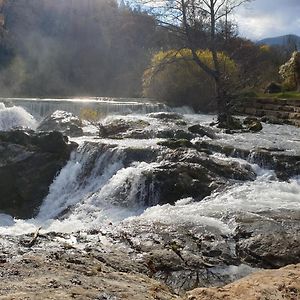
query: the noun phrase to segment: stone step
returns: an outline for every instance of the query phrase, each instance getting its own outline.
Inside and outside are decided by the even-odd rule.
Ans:
[[[264,98],[246,98],[241,102],[242,104],[261,105],[261,104],[265,105],[269,104],[273,105],[286,106],[300,107],[300,100],[290,99]]]
[[[264,116],[273,118],[284,123],[292,124],[300,127],[300,100],[279,99],[265,98],[249,98],[237,103],[235,109],[236,113],[246,115],[253,115],[259,117],[264,117]]]

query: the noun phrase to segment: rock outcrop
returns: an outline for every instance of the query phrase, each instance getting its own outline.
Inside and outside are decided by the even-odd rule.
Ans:
[[[218,159],[210,156],[204,152],[200,152],[194,149],[190,149],[186,148],[188,141],[181,143],[181,148],[166,151],[163,156],[163,160],[158,167],[154,169],[153,173],[149,174],[147,178],[151,177],[155,187],[155,189],[159,192],[160,198],[159,204],[173,203],[182,198],[191,197],[195,199],[200,200],[209,195],[217,189],[225,186],[232,180],[250,181],[255,179],[256,175],[249,165],[242,166],[237,163]]]
[[[206,150],[210,151],[224,154],[229,157],[234,157],[241,158],[246,160],[250,160],[258,165],[263,168],[274,170],[279,180],[287,180],[293,176],[298,176],[300,173],[300,156],[296,154],[291,154],[283,149],[258,147],[253,149],[249,149],[240,147],[235,147],[229,144],[223,144],[216,141],[202,141],[194,143],[196,148],[202,150]]]
[[[47,195],[49,187],[56,175],[69,159],[70,153],[76,146],[74,143],[69,144],[67,138],[58,132],[40,133],[36,133],[29,131],[16,130],[9,132],[0,132],[0,211],[11,215],[18,218],[28,218],[32,217],[46,195]]]
[[[234,276],[230,277],[233,269],[227,269],[228,285],[220,284],[218,280],[225,272],[219,274],[214,270],[209,268],[217,259],[217,254],[231,263],[227,256],[230,251],[230,247],[211,235],[196,236],[196,231],[200,229],[195,227],[189,236],[183,226],[179,228],[176,241],[174,240],[175,230],[166,230],[164,236],[150,235],[146,226],[135,228],[140,234],[144,231],[144,238],[143,243],[138,243],[137,235],[132,237],[120,232],[119,239],[131,246],[134,251],[139,251],[138,259],[132,259],[132,251],[124,251],[124,246],[120,248],[116,244],[106,245],[92,238],[101,234],[95,230],[84,234],[76,233],[71,235],[59,233],[40,234],[31,248],[23,246],[28,240],[32,240],[32,236],[28,235],[8,238],[1,237],[0,241],[3,246],[3,250],[0,256],[1,273],[0,289],[2,298],[10,300],[37,299],[71,299],[92,300],[96,299],[111,300],[131,299],[136,300],[152,299],[169,300],[275,300],[283,299],[298,300],[300,296],[300,265],[290,265],[280,269],[256,271],[246,277],[232,283]],[[203,288],[208,282],[214,278],[216,287]],[[161,282],[165,281],[170,286],[175,285],[178,289],[173,290]],[[151,240],[157,248],[149,248]],[[202,257],[194,254],[202,249]],[[188,268],[196,268],[193,274]],[[105,233],[105,238],[110,238],[109,234]],[[203,287],[194,289],[195,285]],[[201,272],[201,268],[207,268]],[[190,243],[188,247],[185,243]]]
[[[38,125],[37,131],[58,131],[64,134],[65,135],[73,137],[82,136],[83,134],[83,128],[82,130],[83,125],[80,119],[76,116],[71,113],[63,111],[55,111],[54,113],[44,118],[42,122]]]

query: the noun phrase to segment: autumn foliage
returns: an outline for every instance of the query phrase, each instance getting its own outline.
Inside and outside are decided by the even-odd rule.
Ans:
[[[177,106],[188,105],[193,106],[196,110],[205,111],[211,110],[216,104],[214,101],[216,95],[214,80],[209,76],[193,61],[190,49],[181,49],[180,51],[172,50],[159,52],[154,55],[151,62],[151,66],[145,71],[143,78],[143,88],[144,96],[156,98]],[[220,51],[218,55],[222,72],[225,76],[226,81],[229,86],[234,86],[234,81],[237,75],[237,67],[234,61]],[[209,66],[213,64],[211,52],[207,50],[198,50],[196,54]]]

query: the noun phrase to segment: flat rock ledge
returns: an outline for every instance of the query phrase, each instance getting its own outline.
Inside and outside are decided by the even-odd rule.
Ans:
[[[215,288],[197,288],[180,296],[174,293],[165,285],[139,272],[126,257],[123,263],[127,263],[131,270],[123,271],[118,270],[117,265],[106,264],[104,260],[91,254],[80,254],[76,249],[68,247],[65,251],[29,251],[20,256],[8,260],[0,257],[1,272],[0,291],[0,300],[20,300],[29,299],[33,300],[50,299],[113,300],[120,300],[124,299],[137,300],[155,299],[160,300],[233,300],[296,300],[300,299],[300,264],[288,266],[280,269],[260,271],[223,287]]]

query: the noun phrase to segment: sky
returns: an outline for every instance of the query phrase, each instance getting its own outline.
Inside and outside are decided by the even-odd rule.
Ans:
[[[254,40],[259,40],[268,37],[273,37],[288,34],[295,34],[300,36],[300,0],[253,0],[251,3],[238,9],[235,13],[234,19],[237,21],[239,28],[239,32],[241,36]]]

